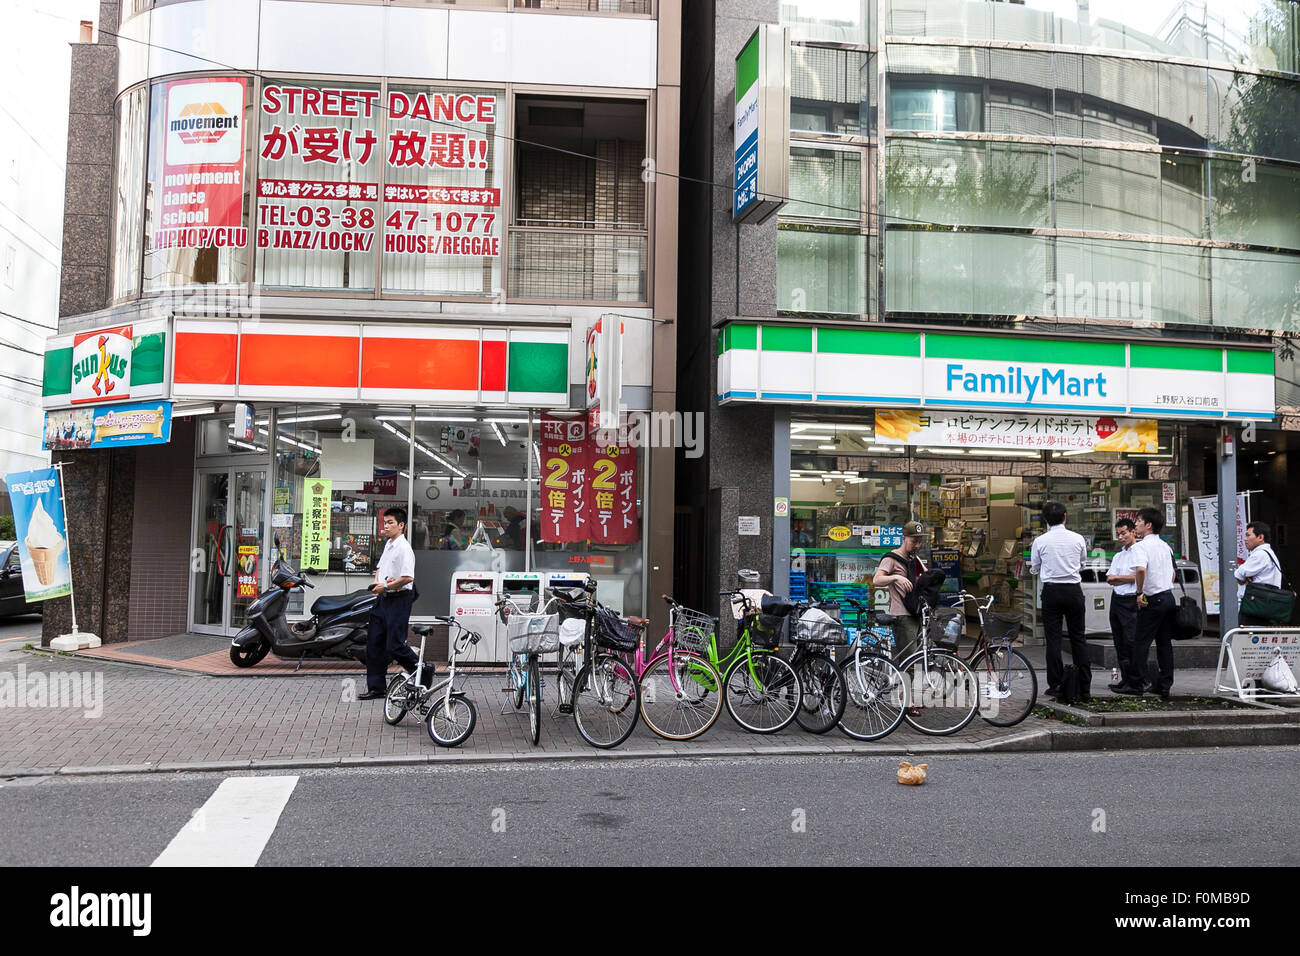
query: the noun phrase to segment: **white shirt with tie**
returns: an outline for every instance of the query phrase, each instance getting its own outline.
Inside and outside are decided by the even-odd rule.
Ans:
[[[1051,527],[1048,531],[1034,540],[1031,546],[1031,572],[1040,575],[1044,584],[1077,584],[1081,582],[1081,568],[1086,555],[1086,543],[1081,534],[1068,530],[1063,523]]]

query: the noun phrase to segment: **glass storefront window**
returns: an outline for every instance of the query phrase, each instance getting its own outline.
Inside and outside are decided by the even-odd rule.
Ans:
[[[868,243],[869,237],[859,233],[857,227],[837,231],[828,227],[781,223],[778,232],[778,307],[785,311],[847,314],[855,317],[868,313]]]
[[[1039,315],[1045,314],[1049,256],[1052,252],[1052,239],[1030,236],[982,233],[896,230],[886,232],[886,307],[891,311],[937,312],[981,314]]]
[[[790,26],[793,39],[869,45],[875,45],[875,18],[876,0],[784,0],[781,4],[781,24]]]
[[[205,285],[237,288],[247,283],[249,259],[247,217],[250,195],[246,174],[254,137],[248,132],[253,84],[246,76],[179,79],[151,85],[150,112],[143,237],[144,291]]]
[[[452,89],[390,85],[383,214],[384,222],[383,289],[388,292],[423,294],[490,295],[502,289],[501,266],[502,206],[506,144],[501,125],[505,104],[504,90]]]
[[[899,220],[969,225],[1050,227],[1051,223],[1051,152],[1047,145],[895,139],[888,142],[885,197],[889,215]]]
[[[929,131],[979,131],[982,127],[980,93],[945,87],[914,87],[900,86],[891,79],[888,124],[891,129]]]
[[[852,135],[864,135],[875,127],[875,93],[876,81],[875,58],[859,51],[830,49],[793,43],[791,47],[791,128],[795,130]]]
[[[1296,196],[1300,196],[1300,169],[1250,160],[1226,159],[1209,161],[1212,184],[1212,235],[1218,239],[1300,250],[1300,218],[1295,213]]]
[[[322,86],[319,81],[283,80],[264,82],[258,109],[258,209],[254,232],[257,248],[257,283],[271,289],[374,290],[379,206],[379,167],[389,145],[379,140],[382,119],[377,84],[343,84]]]
[[[140,273],[143,233],[140,227],[144,216],[144,171],[141,161],[141,153],[147,140],[148,109],[147,105],[148,89],[142,86],[123,95],[117,106],[117,130],[114,216],[119,228],[115,229],[112,266],[111,297],[116,299],[134,295],[140,291]]]

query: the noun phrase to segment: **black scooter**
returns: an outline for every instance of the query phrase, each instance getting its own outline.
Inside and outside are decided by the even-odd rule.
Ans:
[[[289,594],[299,587],[314,587],[302,572],[296,571],[277,558],[272,567],[271,586],[248,607],[248,625],[232,640],[230,659],[238,667],[253,667],[272,650],[279,658],[300,661],[309,658],[340,658],[365,662],[369,617],[378,596],[367,590],[344,595],[319,597],[312,605],[312,619],[289,626],[284,617]]]

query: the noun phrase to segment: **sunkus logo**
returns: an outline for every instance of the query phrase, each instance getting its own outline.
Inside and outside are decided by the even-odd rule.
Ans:
[[[1042,366],[1034,370],[1019,366],[1008,366],[1006,372],[969,371],[960,363],[949,363],[946,367],[946,387],[948,392],[960,392],[973,395],[1003,395],[1030,402],[1037,398],[1042,400],[1067,397],[1110,398],[1106,390],[1109,383],[1104,373],[1083,377],[1069,375],[1065,369]]]

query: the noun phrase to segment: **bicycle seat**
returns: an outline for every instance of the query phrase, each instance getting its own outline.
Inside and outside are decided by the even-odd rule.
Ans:
[[[429,624],[422,624],[420,625],[413,625],[412,628],[413,633],[422,637],[427,635],[433,631],[435,625]]]
[[[785,616],[795,609],[795,605],[787,600],[769,595],[764,595],[761,601],[761,611],[765,614],[777,616]]]
[[[624,619],[628,625],[637,628],[644,628],[648,625],[649,621],[647,618],[641,617],[629,616]]]
[[[874,615],[874,622],[883,626],[894,624],[898,619],[895,615],[883,613],[878,613]]]

